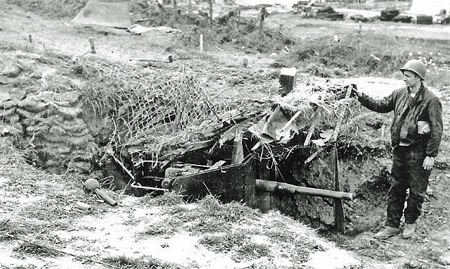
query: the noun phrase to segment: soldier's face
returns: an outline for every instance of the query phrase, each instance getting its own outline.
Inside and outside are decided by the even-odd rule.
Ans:
[[[417,76],[414,72],[408,71],[407,70],[403,72],[403,81],[405,82],[406,86],[413,87],[418,84],[420,84],[421,80],[419,76]]]

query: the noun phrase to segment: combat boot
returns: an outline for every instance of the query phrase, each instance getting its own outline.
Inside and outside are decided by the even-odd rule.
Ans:
[[[374,235],[375,238],[380,239],[386,239],[392,236],[399,234],[400,230],[401,229],[389,226],[386,226],[385,228]]]
[[[406,239],[411,238],[415,233],[415,226],[417,226],[413,223],[414,224],[409,224],[405,223],[404,229],[402,235],[403,238]]]

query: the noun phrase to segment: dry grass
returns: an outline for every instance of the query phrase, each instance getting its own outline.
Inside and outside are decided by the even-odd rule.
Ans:
[[[252,260],[257,259],[263,257],[267,257],[271,258],[271,253],[269,245],[251,242],[251,237],[247,231],[239,231],[234,233],[229,233],[221,235],[209,235],[205,236],[200,240],[200,244],[204,245],[209,249],[217,253],[230,253],[233,260],[239,262],[247,260]]]
[[[146,203],[160,206],[164,206],[164,211],[171,216],[169,219],[165,218],[148,226],[144,234],[148,235],[165,234],[172,234],[180,229],[184,226],[190,233],[199,235],[212,233],[229,232],[233,224],[251,219],[253,220],[261,216],[257,211],[236,202],[224,204],[214,197],[209,195],[200,200],[194,208],[183,200],[181,196],[171,192],[167,192],[161,196],[153,197],[155,198],[143,197]]]
[[[144,204],[148,204],[160,206],[169,206],[180,205],[184,204],[184,197],[181,195],[175,192],[171,191],[172,192],[166,192],[162,195],[157,195],[156,197],[151,194],[149,194],[143,197],[141,201]]]
[[[306,261],[312,252],[325,250],[326,244],[320,242],[314,231],[289,218],[272,211],[269,216],[237,202],[224,204],[212,196],[207,196],[203,199],[194,203],[186,203],[181,195],[168,192],[161,196],[154,197],[150,195],[139,198],[133,209],[123,206],[114,209],[118,217],[126,212],[144,208],[152,212],[154,208],[161,208],[157,217],[150,217],[150,221],[140,233],[132,234],[136,243],[149,238],[169,238],[182,233],[198,238],[198,244],[215,253],[228,256],[237,263],[256,260],[262,258],[272,261],[287,257],[299,264]],[[76,226],[77,219],[85,217],[102,219],[103,214],[108,210],[108,205],[102,204],[95,206],[90,210],[77,210],[72,206],[79,200],[95,205],[95,197],[84,193],[76,177],[51,175],[27,164],[18,150],[2,148],[0,177],[15,177],[11,178],[2,198],[7,199],[14,194],[26,195],[30,200],[27,205],[20,205],[11,201],[3,204],[2,211],[11,212],[15,209],[15,213],[0,227],[0,242],[18,242],[14,250],[17,255],[56,259],[69,255],[64,249],[71,246],[74,240],[79,243],[82,237],[76,236],[72,239],[59,236],[63,231],[68,233],[83,229],[94,232],[90,226]],[[144,254],[137,258],[125,254],[118,256],[103,254],[101,259],[74,255],[88,264],[102,265],[113,268],[199,268],[194,264],[190,265],[171,263]],[[127,217],[123,225],[137,226],[142,225],[141,219]],[[278,268],[269,262],[256,268]],[[15,199],[24,200],[16,195]],[[22,174],[20,170],[29,171]]]
[[[289,35],[288,31],[282,26],[273,29],[268,27],[261,31],[258,20],[252,19],[231,17],[224,23],[218,19],[213,28],[198,26],[194,26],[195,20],[190,21],[188,16],[180,16],[178,23],[171,22],[172,26],[182,29],[183,33],[180,37],[185,46],[198,46],[200,33],[204,35],[205,48],[213,48],[220,44],[232,43],[233,46],[244,46],[248,51],[265,53],[282,50],[287,45],[290,49],[291,53],[286,57],[281,56],[278,60],[282,66],[296,66],[314,74],[326,77],[367,75],[391,77],[397,74],[398,70],[409,58],[420,58],[430,65],[427,83],[437,88],[441,88],[450,85],[448,78],[449,73],[445,42],[397,37],[374,32],[362,32],[356,31],[350,34],[344,34],[339,37],[340,42],[334,42],[333,36],[328,36],[311,39],[297,39]],[[14,1],[8,0],[7,2],[53,17],[70,17],[76,14],[86,2],[85,0],[56,1],[52,0],[24,0]],[[163,17],[155,7],[144,1],[134,0],[130,2],[130,7],[137,16],[156,18]],[[161,25],[169,23],[168,19],[161,21],[152,21],[153,25]],[[171,6],[165,11],[169,14]],[[293,53],[297,57],[292,57]]]
[[[150,236],[169,236],[185,230],[194,235],[199,236],[199,244],[216,253],[228,254],[236,262],[250,261],[263,257],[274,259],[280,254],[271,247],[272,244],[276,245],[287,255],[291,256],[296,262],[301,263],[307,261],[311,251],[321,251],[325,250],[321,245],[316,243],[313,237],[309,237],[309,233],[314,231],[304,231],[303,236],[291,231],[290,225],[280,219],[268,224],[256,224],[264,218],[262,214],[239,203],[224,204],[212,196],[207,196],[198,202],[189,205],[182,202],[178,205],[172,205],[165,209],[167,216],[147,227],[143,235]],[[268,238],[264,242],[254,241],[261,236]]]

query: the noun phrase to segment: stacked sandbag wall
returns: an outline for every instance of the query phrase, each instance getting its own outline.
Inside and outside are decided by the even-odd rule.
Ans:
[[[94,116],[80,89],[80,81],[69,77],[70,73],[65,70],[60,70],[48,66],[48,59],[36,54],[19,52],[3,53],[5,60],[0,65],[0,136],[3,147],[8,143],[24,150],[29,161],[38,166],[56,173],[63,173],[70,171],[87,173],[92,171],[94,160],[98,153],[99,135],[108,127],[107,120]]]
[[[42,92],[38,94],[23,94],[20,100],[21,94],[15,94],[20,90],[12,89],[4,94],[3,92],[0,107],[3,111],[0,115],[2,119],[2,135],[14,135],[16,138],[21,137],[25,139],[22,142],[25,149],[28,150],[28,158],[34,162],[38,166],[57,172],[62,172],[67,170],[88,171],[91,169],[91,162],[93,155],[97,150],[93,135],[82,117],[82,111],[80,107],[80,94],[76,92],[61,93],[47,92]]]

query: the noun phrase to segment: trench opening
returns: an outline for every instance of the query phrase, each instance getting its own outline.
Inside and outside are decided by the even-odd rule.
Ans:
[[[261,138],[245,129],[241,130],[240,150],[236,150],[236,131],[222,143],[218,142],[220,136],[205,143],[200,143],[199,149],[185,150],[174,158],[158,161],[152,153],[138,152],[134,154],[131,147],[113,148],[110,144],[111,128],[104,128],[104,123],[109,117],[102,118],[89,106],[83,106],[83,112],[76,110],[73,115],[64,115],[62,111],[40,113],[43,117],[34,121],[27,121],[27,117],[32,117],[19,108],[15,112],[19,114],[16,122],[25,130],[23,136],[8,136],[15,146],[37,144],[26,156],[30,163],[56,173],[60,173],[69,169],[74,172],[86,175],[86,178],[96,178],[102,187],[115,191],[123,191],[128,195],[161,195],[170,189],[170,183],[173,178],[187,176],[210,170],[213,166],[219,173],[210,175],[218,178],[222,173],[221,169],[232,166],[237,154],[241,162],[251,157],[249,168],[234,171],[220,179],[226,181],[246,176],[253,179],[285,183],[297,186],[334,191],[333,180],[333,161],[331,157],[331,147],[302,146],[308,132],[300,132],[291,136],[288,143],[261,143]],[[382,147],[362,147],[358,144],[338,140],[337,145],[341,191],[353,194],[353,201],[343,201],[343,209],[348,233],[357,233],[372,229],[381,224],[379,220],[382,213],[376,206],[384,203],[382,194],[386,192],[388,184],[388,164],[384,163],[388,152]],[[277,189],[269,191],[251,185],[254,190],[254,207],[263,211],[276,210],[322,230],[332,230],[335,225],[333,198],[284,191]],[[205,193],[209,193],[226,202],[233,200],[245,202],[245,188],[237,189],[221,187],[224,192],[214,193],[209,190],[218,188],[200,183],[192,188],[185,198],[190,199],[201,198]],[[101,131],[94,135],[87,133],[84,137],[73,130],[76,124],[79,128],[81,121],[88,130],[93,130],[95,126]],[[365,125],[378,130],[384,125],[382,119],[367,118]],[[84,97],[78,93],[73,96],[68,94],[65,98],[73,98],[73,104],[83,104]],[[322,128],[317,128],[311,135],[312,139],[320,139],[323,134]],[[259,115],[252,122],[270,117],[277,109],[272,109],[264,116]],[[60,127],[57,122],[50,123],[51,118],[56,119],[62,118],[67,130]],[[23,97],[31,105],[30,99],[35,99],[38,94],[32,93]],[[233,122],[233,126],[250,125],[246,120]],[[61,94],[47,93],[46,98],[61,98]],[[243,192],[242,196],[226,196],[227,192]],[[32,135],[30,127],[43,129],[40,136],[34,131]],[[103,149],[94,154],[93,149]],[[75,132],[68,136],[69,129]],[[247,182],[236,181],[237,185]],[[42,122],[46,122],[48,126],[43,127]],[[376,212],[375,216],[366,212]],[[44,132],[50,130],[50,136]],[[72,141],[77,145],[68,145]],[[227,125],[226,131],[232,129]]]
[[[129,195],[162,194],[167,171],[176,175],[191,164],[184,177],[215,167],[224,182],[244,178],[244,183],[225,185],[230,191],[216,194],[219,198],[229,194],[228,200],[244,201],[249,194],[244,186],[253,184],[249,179],[273,181],[304,187],[333,190],[330,154],[327,138],[336,127],[340,111],[346,111],[337,145],[340,178],[342,191],[354,194],[354,200],[342,203],[347,223],[355,226],[355,232],[375,227],[369,216],[380,219],[380,213],[374,205],[382,205],[382,196],[388,176],[389,163],[388,118],[368,112],[345,98],[345,88],[327,80],[317,84],[311,83],[299,85],[289,93],[279,94],[278,77],[267,74],[254,74],[244,70],[242,76],[254,80],[263,81],[260,90],[248,91],[246,84],[224,85],[228,98],[211,98],[217,95],[217,88],[207,85],[198,77],[185,73],[163,73],[131,66],[125,66],[87,58],[74,61],[65,55],[51,54],[40,56],[33,53],[6,52],[2,52],[5,66],[11,66],[11,71],[4,81],[0,117],[2,143],[9,144],[23,150],[30,163],[54,173],[75,173],[98,180],[102,186],[114,191],[123,190]],[[333,199],[282,191],[278,189],[270,192],[255,189],[255,206],[263,210],[276,209],[316,227],[327,229],[334,226]],[[204,192],[214,187],[200,183],[192,188]],[[252,159],[248,166],[241,165],[250,155]],[[226,175],[224,167],[229,168],[231,176]],[[151,190],[134,186],[156,188]],[[237,151],[236,142],[242,147]],[[139,80],[135,80],[135,74],[139,74]],[[307,138],[311,142],[305,146]]]

